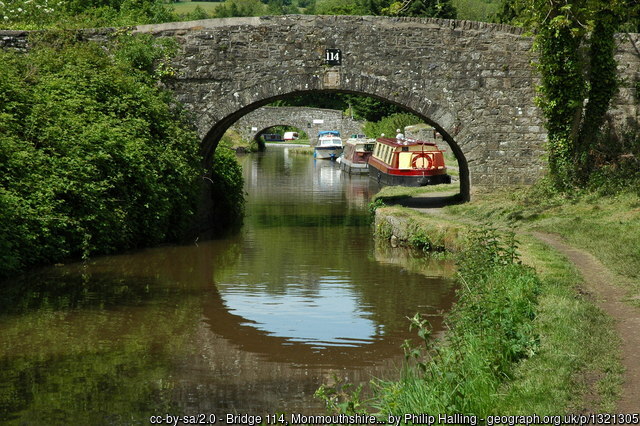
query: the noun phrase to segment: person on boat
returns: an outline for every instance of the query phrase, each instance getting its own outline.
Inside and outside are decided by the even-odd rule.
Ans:
[[[405,139],[405,135],[402,133],[400,129],[397,129],[396,132],[397,132],[396,139],[399,140],[403,140]]]

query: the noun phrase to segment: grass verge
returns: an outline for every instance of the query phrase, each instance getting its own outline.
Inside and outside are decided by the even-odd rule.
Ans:
[[[453,183],[419,187],[391,186],[384,186],[379,192],[375,194],[372,200],[374,202],[380,200],[386,203],[391,203],[410,198],[424,196],[435,193],[443,193],[447,192],[458,193],[460,189],[458,181]]]
[[[519,235],[521,257],[517,256],[515,240],[498,236],[496,230],[471,224],[471,213],[464,216],[427,215],[401,207],[384,207],[377,210],[376,234],[381,238],[397,239],[415,247],[434,249],[458,250],[460,288],[458,301],[447,319],[450,330],[443,340],[430,342],[428,325],[416,316],[412,321],[425,341],[425,348],[406,348],[407,363],[399,380],[389,382],[375,381],[377,394],[371,401],[359,401],[357,392],[346,398],[339,392],[320,392],[333,408],[348,412],[376,412],[383,418],[390,414],[421,413],[457,413],[484,417],[488,415],[561,415],[567,413],[607,412],[613,409],[620,387],[622,370],[619,360],[619,342],[609,318],[581,291],[582,279],[569,261],[557,252],[530,236]]]
[[[207,2],[185,1],[181,1],[179,2],[170,4],[174,11],[179,14],[184,15],[194,12],[198,6],[202,9],[209,14],[213,16],[217,7],[224,4],[224,2]]]
[[[619,276],[619,283],[628,289],[629,298],[636,304],[640,304],[640,196],[636,193],[628,192],[610,196],[601,196],[596,193],[583,194],[570,197],[550,193],[536,187],[515,191],[477,195],[472,203],[447,207],[445,213],[469,220],[489,222],[501,227],[513,227],[522,231],[535,230],[559,234],[571,245],[588,251]]]
[[[503,395],[497,405],[501,413],[536,413],[542,415],[556,415],[562,413],[608,412],[612,410],[621,385],[622,369],[619,360],[619,342],[610,317],[596,307],[591,299],[581,291],[582,280],[572,264],[561,254],[530,236],[520,237],[523,261],[533,266],[541,282],[537,316],[535,324],[540,336],[540,344],[535,355],[521,362],[514,371],[513,379],[502,391]]]

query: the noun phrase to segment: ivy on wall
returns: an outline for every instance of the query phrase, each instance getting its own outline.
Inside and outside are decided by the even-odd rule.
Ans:
[[[534,46],[540,53],[539,69],[542,80],[539,102],[546,116],[549,135],[549,158],[550,174],[559,189],[585,185],[593,168],[593,148],[605,121],[610,102],[619,87],[616,71],[614,34],[622,22],[622,1],[551,0],[544,1],[536,0],[538,7],[534,17],[537,29]]]
[[[536,0],[530,1],[504,0],[502,10],[498,17],[506,22],[524,25],[535,33],[534,48],[539,54],[538,70],[541,77],[538,102],[545,116],[548,133],[548,153],[549,173],[558,190],[585,185],[594,169],[594,151],[596,143],[600,139],[610,103],[618,88],[619,80],[616,74],[615,47],[614,35],[626,23],[634,19],[637,7],[634,0]]]

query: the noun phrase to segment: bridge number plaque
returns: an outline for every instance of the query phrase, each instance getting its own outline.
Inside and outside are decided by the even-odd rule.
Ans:
[[[325,63],[328,65],[341,65],[342,63],[342,57],[341,50],[339,49],[325,49]]]

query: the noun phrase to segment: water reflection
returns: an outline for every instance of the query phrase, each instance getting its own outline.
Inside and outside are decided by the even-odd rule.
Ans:
[[[249,289],[245,288],[232,287],[225,291],[223,298],[225,305],[232,307],[229,311],[246,319],[245,324],[250,324],[256,328],[265,331],[271,336],[283,337],[292,342],[301,342],[310,343],[314,349],[323,349],[329,346],[341,346],[354,347],[371,342],[381,336],[374,322],[361,315],[356,294],[344,285],[346,280],[337,277],[326,276],[319,278],[317,291],[307,292],[303,286],[291,285],[285,294],[279,295],[265,294],[263,285],[253,286]],[[322,321],[322,327],[318,327],[318,321]]]
[[[85,424],[90,417],[93,424],[147,424],[149,415],[231,411],[260,414],[282,412],[322,413],[322,405],[311,397],[316,388],[336,373],[354,382],[366,382],[373,376],[394,375],[401,360],[400,343],[409,336],[406,318],[418,311],[431,315],[437,328],[440,312],[450,305],[454,292],[450,282],[441,278],[449,266],[435,265],[373,246],[365,205],[371,189],[365,176],[354,179],[340,173],[331,162],[314,162],[311,157],[277,152],[243,158],[248,194],[247,221],[240,235],[190,246],[161,247],[118,256],[103,257],[87,263],[42,269],[2,284],[0,308],[0,421],[12,424]]]

